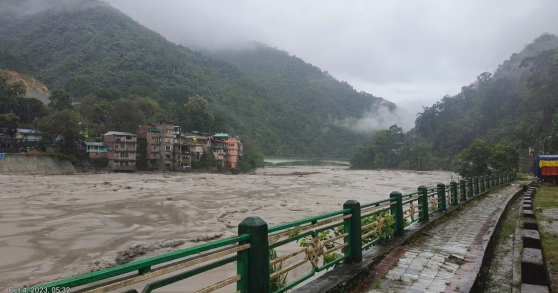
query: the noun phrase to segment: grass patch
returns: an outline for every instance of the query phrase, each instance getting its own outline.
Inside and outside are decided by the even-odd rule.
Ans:
[[[552,291],[558,292],[558,280],[554,278],[558,277],[558,233],[553,233],[545,231],[545,225],[557,225],[557,223],[549,223],[548,219],[538,210],[540,209],[544,210],[551,209],[558,209],[558,187],[543,186],[538,189],[533,201],[537,220],[542,225],[539,225],[539,231],[541,235],[542,246],[545,260],[548,272],[549,272]]]
[[[546,209],[553,208],[558,208],[558,187],[550,186],[543,186],[538,189],[534,199],[533,204],[538,208]]]
[[[378,280],[375,281],[371,284],[370,289],[380,289],[381,287],[381,282]]]
[[[499,231],[499,235],[497,243],[499,244],[504,242],[509,239],[509,236],[515,234],[515,232],[517,221],[520,215],[519,211],[518,213],[519,204],[515,203],[514,203],[507,213],[505,219],[501,224],[501,230]]]

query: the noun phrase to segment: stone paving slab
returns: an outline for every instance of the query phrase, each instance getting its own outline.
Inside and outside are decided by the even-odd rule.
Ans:
[[[397,257],[387,256],[378,266],[392,266],[386,275],[376,275],[375,288],[367,292],[414,292],[418,293],[451,292],[460,292],[465,282],[474,271],[478,255],[484,241],[488,240],[485,236],[494,215],[516,190],[515,187],[508,186],[501,189],[496,193],[487,194],[449,215],[448,219],[429,230],[414,244],[402,247],[404,253],[399,252]]]
[[[522,293],[548,293],[549,291],[548,287],[547,286],[543,286],[526,284],[522,284],[521,289]]]

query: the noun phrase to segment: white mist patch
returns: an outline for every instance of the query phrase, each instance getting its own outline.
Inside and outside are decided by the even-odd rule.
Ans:
[[[349,117],[342,120],[337,120],[332,124],[343,127],[355,132],[362,133],[372,133],[379,130],[386,129],[395,124],[403,128],[404,131],[408,131],[414,127],[415,117],[416,115],[404,109],[398,108],[392,110],[387,106],[383,104],[380,104],[373,107],[361,117],[357,118],[353,117]]]

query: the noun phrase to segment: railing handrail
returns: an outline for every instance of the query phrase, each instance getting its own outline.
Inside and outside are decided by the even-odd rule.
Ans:
[[[199,253],[222,247],[240,242],[249,240],[250,236],[248,235],[241,235],[225,239],[214,241],[191,247],[140,260],[131,262],[125,264],[104,269],[56,281],[39,286],[46,289],[54,287],[75,287],[102,280],[112,277],[136,271],[145,268],[193,255]]]
[[[350,212],[350,209],[343,209],[345,210],[336,211],[325,214],[312,217],[303,219],[298,221],[273,226],[268,229],[268,233],[272,233],[276,232],[301,225],[304,224],[310,223],[314,221],[317,221],[340,215],[346,214],[346,213]]]

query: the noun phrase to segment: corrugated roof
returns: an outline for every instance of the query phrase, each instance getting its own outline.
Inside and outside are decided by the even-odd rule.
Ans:
[[[131,136],[135,136],[137,135],[132,133],[126,132],[110,131],[104,134],[105,136],[108,135],[116,135]]]
[[[212,136],[216,137],[229,137],[229,134],[225,133],[217,133]]]

